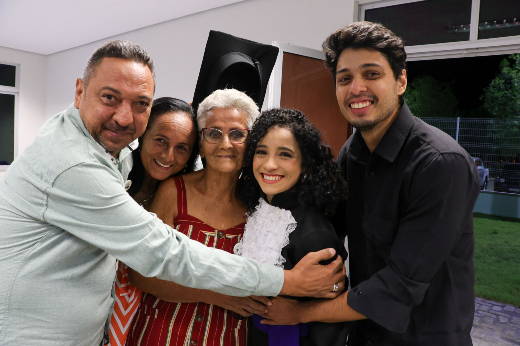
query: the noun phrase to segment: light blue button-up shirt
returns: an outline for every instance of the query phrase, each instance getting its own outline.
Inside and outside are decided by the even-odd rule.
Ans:
[[[104,325],[112,304],[111,289],[118,259],[144,275],[174,281],[184,286],[209,289],[229,295],[244,296],[253,295],[276,296],[283,286],[283,271],[279,268],[260,264],[190,240],[161,222],[155,215],[147,212],[126,193],[124,185],[129,169],[128,160],[132,156],[122,151],[117,161],[94,141],[82,122],[78,110],[72,106],[50,119],[42,127],[36,139],[12,164],[0,182],[0,345],[81,345],[98,346],[102,338]]]

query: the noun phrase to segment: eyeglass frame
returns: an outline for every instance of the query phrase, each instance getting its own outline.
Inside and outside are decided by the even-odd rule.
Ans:
[[[202,137],[206,141],[211,144],[218,144],[223,141],[224,136],[227,136],[230,142],[237,144],[242,144],[246,142],[248,138],[251,131],[250,129],[233,129],[231,130],[226,134],[221,130],[217,128],[202,128],[200,132]],[[207,129],[216,130],[223,134],[219,142],[210,142],[206,137],[204,134],[204,130],[206,130]],[[228,134],[232,132],[233,131],[246,131],[247,135],[245,136],[245,140],[242,142],[238,142],[232,141]]]

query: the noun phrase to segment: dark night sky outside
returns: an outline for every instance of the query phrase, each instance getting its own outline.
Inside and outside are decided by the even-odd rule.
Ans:
[[[461,111],[467,111],[476,108],[484,103],[480,99],[484,88],[487,87],[500,71],[499,66],[500,62],[510,54],[505,55],[497,55],[491,56],[432,60],[407,62],[408,78],[408,83],[411,83],[417,77],[421,75],[429,75],[441,81],[450,83],[453,82],[453,90],[459,102],[458,106]]]

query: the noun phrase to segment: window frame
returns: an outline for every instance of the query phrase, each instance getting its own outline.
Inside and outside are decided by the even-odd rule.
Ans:
[[[469,41],[463,41],[433,44],[406,46],[407,61],[414,61],[440,59],[497,55],[520,53],[520,35],[497,38],[485,39],[478,39],[478,28],[480,5],[480,0],[472,0],[470,36]],[[366,10],[376,8],[387,7],[404,4],[418,2],[427,0],[359,0],[354,2],[354,21],[360,21],[364,20]],[[477,22],[477,26],[472,24]]]
[[[15,87],[0,85],[0,94],[5,94],[14,95],[15,100],[14,103],[14,160],[18,155],[18,140],[19,118],[19,101],[20,79],[20,64],[4,61],[0,60],[0,64],[10,65],[16,67],[15,83]],[[4,172],[8,169],[10,165],[0,165],[0,172]]]

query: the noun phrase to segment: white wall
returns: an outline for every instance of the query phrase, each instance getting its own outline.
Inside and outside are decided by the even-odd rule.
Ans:
[[[115,39],[123,39],[135,42],[147,50],[155,61],[157,80],[155,97],[174,96],[191,103],[209,30],[217,30],[255,41],[270,44],[273,40],[321,50],[321,43],[330,33],[352,21],[353,17],[354,0],[250,0],[174,20],[131,32],[48,56],[47,73],[47,98],[46,119],[65,108],[73,101],[75,81],[81,75],[88,58],[102,43]]]
[[[76,77],[80,77],[87,60],[94,50],[105,42],[114,39],[126,39],[137,43],[146,49],[155,61],[157,78],[156,97],[167,96],[177,97],[191,102],[209,30],[217,30],[255,41],[270,44],[273,40],[321,50],[321,43],[331,32],[351,22],[353,18],[354,0],[248,0],[243,2],[222,7],[138,30],[47,56],[0,47],[0,60],[20,64],[19,125],[17,129],[17,140],[18,154],[32,142],[43,122],[56,113],[66,108],[73,101]],[[4,175],[0,170],[0,179]]]
[[[39,129],[46,118],[46,89],[47,57],[43,55],[21,51],[3,47],[0,47],[0,61],[5,62],[15,63],[20,65],[20,85],[18,103],[18,127],[15,128],[17,141],[16,146],[19,154],[33,141]],[[0,180],[4,172],[0,171]]]

